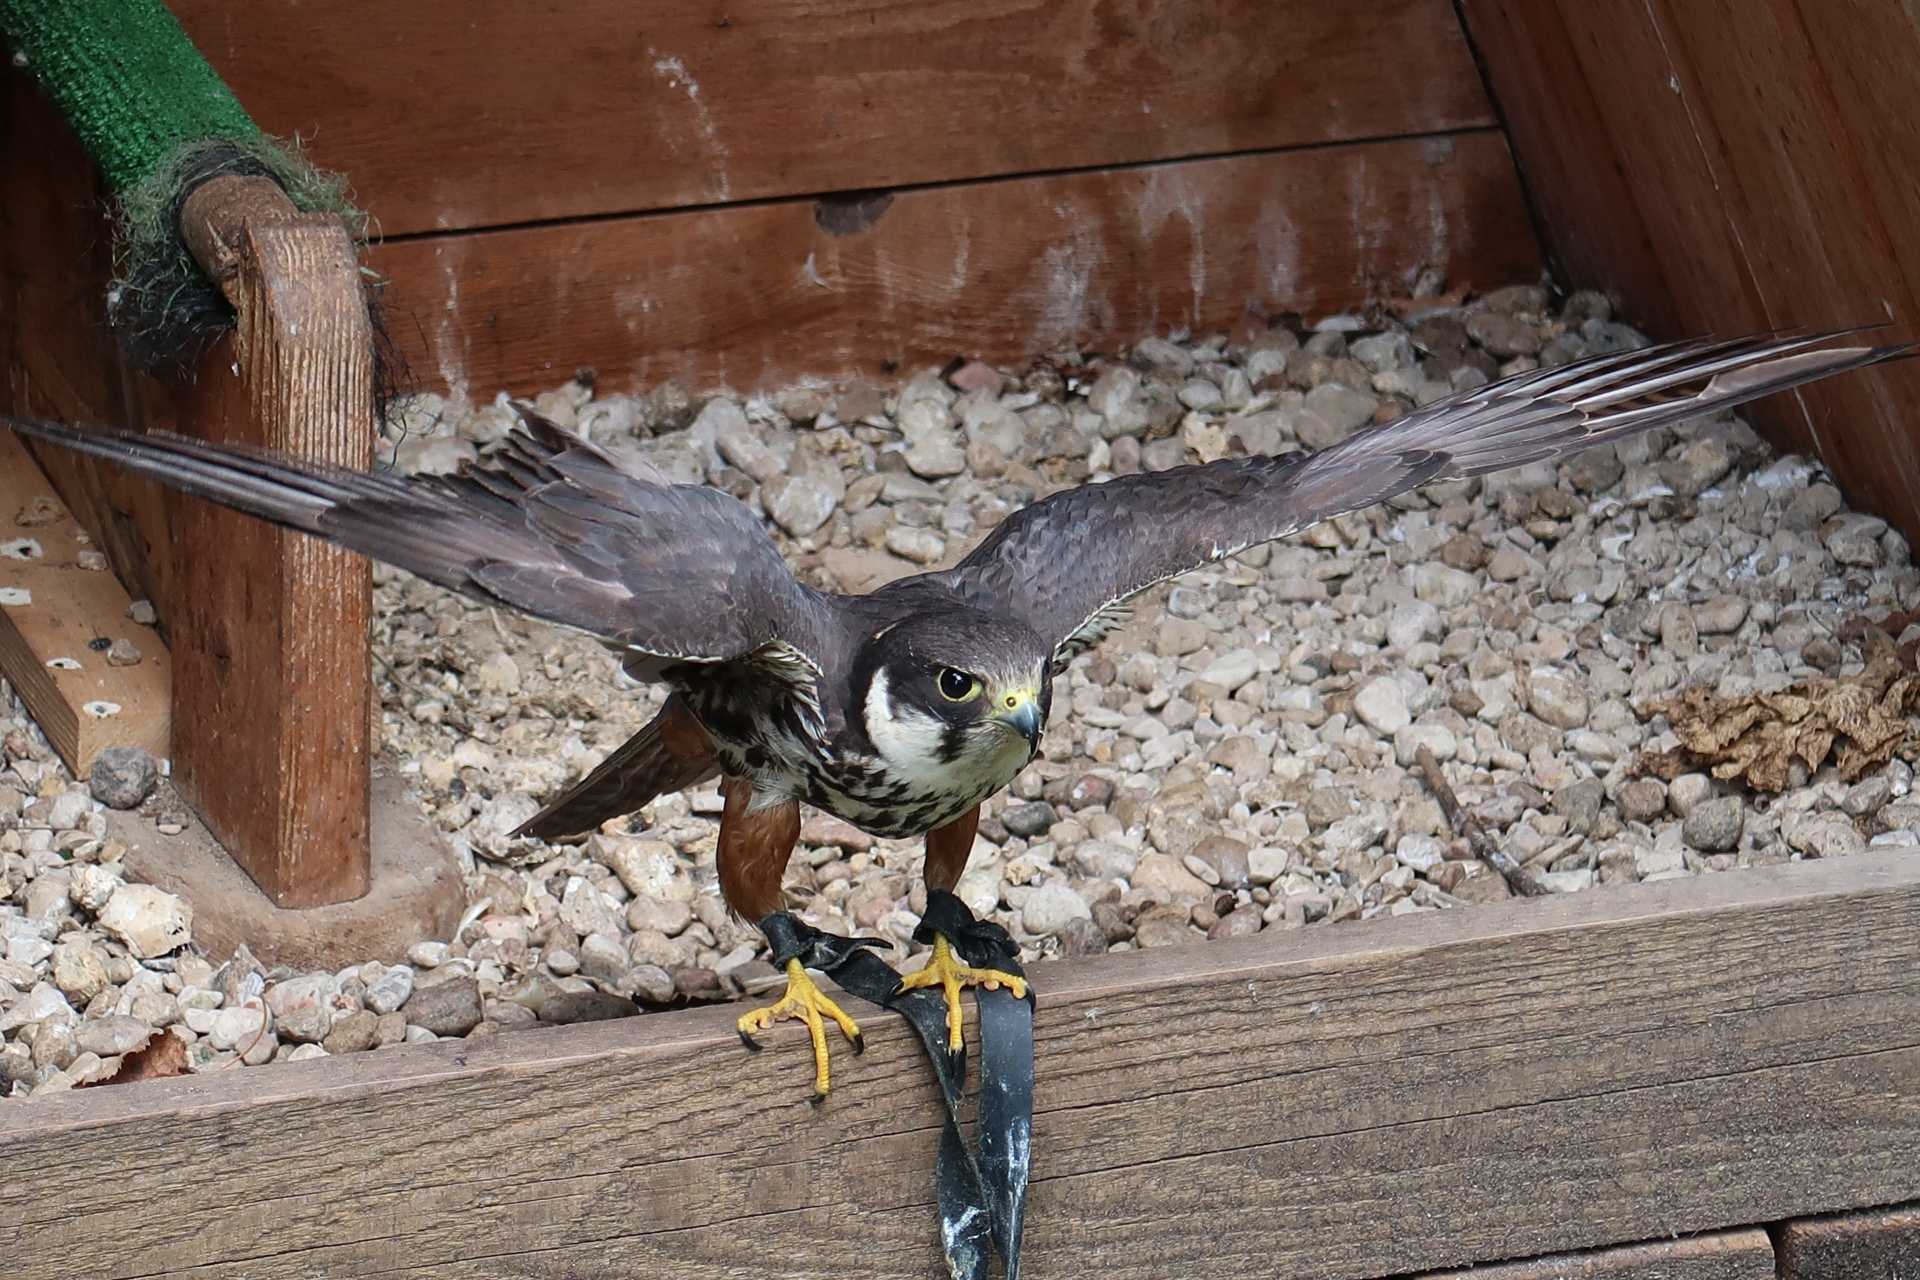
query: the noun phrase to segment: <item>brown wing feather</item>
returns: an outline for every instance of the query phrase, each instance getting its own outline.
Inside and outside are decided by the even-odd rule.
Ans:
[[[0,425],[87,453],[178,489],[302,531],[401,567],[450,589],[597,635],[636,651],[666,659],[708,662],[739,659],[778,642],[804,653],[817,653],[828,632],[825,601],[793,578],[763,526],[740,502],[712,488],[665,484],[625,470],[609,455],[536,415],[524,414],[524,428],[510,437],[496,461],[458,476],[408,479],[329,466],[266,449],[214,444],[169,434],[88,429],[1,415]]]
[[[1093,644],[1116,603],[1161,581],[1349,510],[1361,509],[1427,482],[1475,476],[1595,446],[1847,370],[1912,353],[1912,346],[1830,346],[1848,332],[1800,338],[1758,338],[1646,348],[1545,369],[1452,396],[1311,455],[1249,457],[1137,475],[1066,490],[1012,515],[958,567],[932,576],[970,602],[1017,616],[1066,655]]]

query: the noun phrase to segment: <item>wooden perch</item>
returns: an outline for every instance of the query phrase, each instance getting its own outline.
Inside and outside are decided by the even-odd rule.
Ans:
[[[1037,1080],[1026,1274],[1045,1277],[1355,1280],[1658,1239],[1920,1197],[1920,858],[1877,850],[1847,857],[1035,966]],[[834,1094],[814,1108],[804,1028],[784,1023],[749,1060],[725,1007],[404,1047],[0,1104],[0,1253],[16,1276],[369,1276],[447,1280],[589,1276],[708,1280],[773,1274],[805,1280],[928,1280],[944,1274],[935,1237],[933,1166],[941,1107],[920,1050],[899,1019],[861,1006],[868,1052],[837,1059]],[[1583,1276],[1757,1280],[1753,1272],[1671,1266]],[[58,1197],[34,1191],[51,1168],[62,1171]]]
[[[172,534],[176,578],[170,635],[174,664],[173,748],[175,781],[219,841],[279,907],[307,907],[355,899],[368,891],[370,569],[365,559],[201,501],[181,498],[174,507]],[[180,398],[180,429],[211,440],[264,445],[346,466],[368,467],[374,438],[372,339],[354,246],[337,217],[301,214],[268,178],[227,176],[204,183],[184,203],[181,233],[196,259],[222,289],[238,314],[237,328],[201,362],[194,387]]]

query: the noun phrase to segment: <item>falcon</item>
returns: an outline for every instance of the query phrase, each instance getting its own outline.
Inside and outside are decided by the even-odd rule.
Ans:
[[[0,424],[392,564],[469,597],[592,634],[622,654],[626,671],[671,690],[657,718],[521,829],[551,840],[590,831],[662,795],[719,775],[725,803],[716,856],[721,889],[731,909],[761,926],[789,983],[782,999],[739,1019],[742,1040],[786,1017],[808,1024],[819,1096],[830,1088],[827,1022],[861,1048],[860,1028],[808,975],[865,940],[825,936],[784,911],[781,884],[808,803],[882,837],[925,837],[924,876],[931,899],[953,894],[973,843],[981,806],[1035,756],[1050,714],[1051,679],[1118,625],[1130,597],[1178,575],[1429,482],[1472,477],[1600,445],[1913,350],[1860,344],[1853,330],[1821,335],[1681,343],[1589,358],[1458,393],[1313,453],[1242,457],[1083,484],[1014,512],[955,567],[900,579],[863,596],[824,593],[796,580],[758,516],[717,488],[673,484],[524,410],[521,425],[492,457],[453,476],[408,478],[343,469],[257,448],[3,417]],[[935,933],[929,963],[900,983],[944,992],[950,1048],[960,1049],[962,987],[997,983],[1025,998],[1022,977],[965,963],[947,933]]]

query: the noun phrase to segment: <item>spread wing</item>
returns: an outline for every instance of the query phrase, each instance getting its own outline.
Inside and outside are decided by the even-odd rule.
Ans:
[[[958,566],[935,576],[968,601],[1017,615],[1056,648],[1056,664],[1095,644],[1119,618],[1125,599],[1157,583],[1344,512],[1363,508],[1425,483],[1476,476],[1592,447],[1853,368],[1911,353],[1912,347],[1833,346],[1831,341],[1859,331],[1804,337],[1680,343],[1603,356],[1536,371],[1449,397],[1313,454],[1240,458],[1125,477],[1060,492],[1009,517]]]
[[[766,531],[745,506],[720,491],[648,478],[539,416],[523,412],[523,425],[492,458],[455,476],[403,478],[322,464],[264,448],[213,444],[167,433],[88,429],[1,415],[0,425],[80,451],[168,485],[388,562],[455,591],[584,631],[653,660],[711,663],[777,654],[789,669],[817,649],[826,613],[823,598],[794,579]]]

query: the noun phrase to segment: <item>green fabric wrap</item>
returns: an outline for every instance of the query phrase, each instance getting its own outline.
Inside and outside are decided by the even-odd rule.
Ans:
[[[115,192],[124,191],[172,160],[185,142],[208,138],[253,139],[261,132],[160,0],[0,0],[0,25],[12,51],[23,56],[42,87],[60,109]]]

